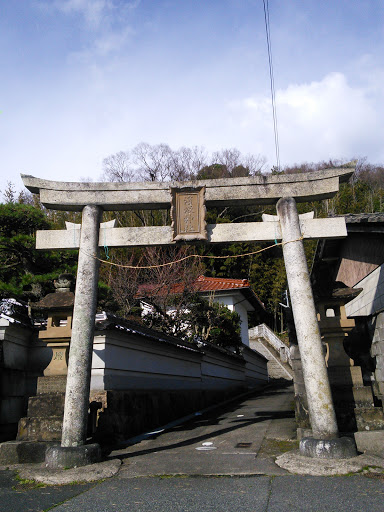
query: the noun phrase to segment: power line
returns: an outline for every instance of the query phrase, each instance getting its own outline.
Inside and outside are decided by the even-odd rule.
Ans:
[[[269,5],[268,0],[263,0],[264,12],[265,25],[267,42],[268,56],[269,65],[270,81],[271,96],[272,108],[273,121],[274,133],[275,149],[277,168],[279,172],[280,170],[279,138],[278,136],[277,115],[276,110],[275,89],[273,67],[272,53],[271,42],[270,30],[269,13]]]

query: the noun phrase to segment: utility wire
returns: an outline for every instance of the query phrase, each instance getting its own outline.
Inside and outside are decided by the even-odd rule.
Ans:
[[[272,53],[271,42],[270,30],[269,15],[269,5],[268,0],[263,0],[264,12],[265,25],[267,42],[268,58],[269,63],[270,83],[271,94],[272,110],[273,120],[274,134],[275,148],[277,168],[279,172],[280,170],[279,138],[278,136],[277,115],[276,110],[275,89],[273,67]]]

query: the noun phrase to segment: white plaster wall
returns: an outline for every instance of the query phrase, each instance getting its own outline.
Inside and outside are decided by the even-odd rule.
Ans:
[[[92,391],[109,390],[148,389],[176,390],[191,389],[227,389],[248,385],[256,385],[267,380],[267,372],[266,361],[256,353],[246,360],[240,358],[213,347],[205,347],[200,351],[195,350],[146,338],[139,335],[110,330],[97,332],[95,337],[92,367],[91,387]]]
[[[241,328],[241,335],[242,343],[247,346],[249,347],[249,343],[248,322],[248,318],[247,311],[243,305],[244,304],[240,303],[235,305],[235,311],[239,314],[241,322],[240,326]]]
[[[217,293],[212,296],[214,302],[220,303],[228,307],[229,310],[234,311],[234,297],[229,295],[221,295]],[[207,300],[210,296],[206,296]]]
[[[233,387],[241,386],[245,385],[245,366],[244,362],[234,357],[233,359],[229,356],[218,351],[213,350],[204,352],[201,362],[201,369],[202,387],[205,389],[227,389]]]
[[[368,316],[373,315],[384,308],[384,265],[381,265],[358,283],[353,288],[363,288],[363,291],[354,299],[345,306],[347,315],[348,317]]]
[[[181,389],[190,388],[197,389],[201,387],[200,364],[200,355],[189,350],[179,348],[165,343],[131,334],[114,331],[108,331],[108,333],[95,336],[92,369],[91,389]],[[101,375],[103,375],[103,380],[101,388]]]
[[[243,351],[243,356],[246,362],[245,371],[245,375],[248,386],[254,386],[260,384],[260,382],[268,380],[267,360],[255,351],[247,347],[245,347]]]

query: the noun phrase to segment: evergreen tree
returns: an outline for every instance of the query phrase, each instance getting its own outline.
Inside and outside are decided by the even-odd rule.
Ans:
[[[6,204],[0,204],[0,298],[12,297],[25,300],[29,299],[36,300],[42,297],[49,291],[54,291],[52,282],[60,273],[69,272],[74,272],[77,258],[75,252],[43,251],[36,251],[35,246],[35,236],[36,230],[49,229],[51,225],[42,209],[26,204],[10,202]]]

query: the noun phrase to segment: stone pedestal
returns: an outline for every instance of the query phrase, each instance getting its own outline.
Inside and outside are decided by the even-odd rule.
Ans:
[[[27,417],[21,418],[19,422],[18,429],[17,440],[22,441],[55,441],[60,442],[61,438],[64,407],[65,392],[53,391],[49,391],[49,382],[40,382],[47,378],[39,378],[40,389],[44,387],[46,391],[35,396],[29,398]],[[53,385],[53,389],[57,389],[57,381],[50,379]],[[61,388],[64,383],[60,381]]]
[[[55,340],[47,343],[47,345],[52,351],[52,358],[48,366],[44,371],[44,375],[48,376],[67,375],[68,367],[69,344],[69,340]]]
[[[327,347],[326,361],[339,430],[343,432],[350,432],[376,430],[384,428],[384,417],[382,408],[375,407],[373,394],[370,386],[365,386],[360,366],[353,366],[354,362],[349,357],[344,348],[344,342],[349,332],[355,327],[355,321],[346,317],[345,304],[360,292],[347,288],[337,288],[331,298],[320,300],[318,304],[318,312],[319,324],[323,340]]]
[[[64,406],[65,388],[65,375],[64,379],[59,377],[40,377],[38,380],[38,395],[29,398],[27,416],[20,419],[18,425],[18,431],[16,440],[1,444],[0,455],[0,464],[37,463],[44,462],[47,449],[60,443],[62,432],[62,426]]]

